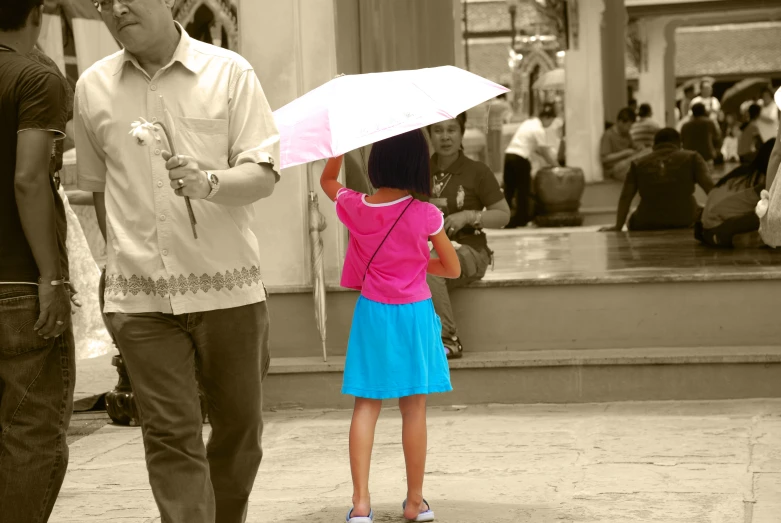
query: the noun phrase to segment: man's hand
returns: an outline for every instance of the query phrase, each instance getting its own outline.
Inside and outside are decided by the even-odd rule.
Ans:
[[[621,230],[622,229],[617,226],[607,226],[599,229],[598,232],[620,232]]]
[[[163,160],[166,160],[166,168],[169,172],[170,185],[175,190],[175,194],[182,197],[186,196],[195,199],[202,199],[207,197],[211,191],[211,186],[207,178],[205,171],[201,170],[196,159],[186,155],[179,155],[173,156],[167,151],[162,151]]]
[[[65,285],[59,285],[53,286],[44,278],[38,286],[40,309],[39,319],[33,327],[38,334],[46,339],[59,336],[63,333],[70,324],[71,308],[71,298],[69,288]]]
[[[451,237],[469,224],[469,213],[462,211],[446,216],[444,222],[444,230],[448,237]]]

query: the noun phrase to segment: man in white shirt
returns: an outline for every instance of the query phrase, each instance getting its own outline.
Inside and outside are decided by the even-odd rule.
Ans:
[[[779,109],[773,98],[773,92],[770,88],[766,88],[762,94],[763,103],[761,112],[757,122],[757,126],[763,143],[775,137],[777,133],[779,124]]]
[[[551,146],[546,131],[554,121],[556,117],[555,107],[551,104],[545,104],[538,117],[529,118],[520,125],[505,152],[504,177],[504,190],[505,198],[513,211],[511,219],[506,228],[524,227],[532,218],[530,209],[532,190],[532,177],[540,168],[550,165],[558,165],[555,152]]]
[[[689,114],[691,113],[691,109],[695,104],[699,103],[704,104],[708,117],[717,122],[721,119],[721,108],[719,100],[713,95],[713,90],[712,83],[706,79],[701,82],[701,88],[700,95],[696,97],[691,101]]]
[[[254,202],[271,194],[278,177],[274,166],[279,154],[279,137],[270,108],[251,64],[235,53],[192,39],[172,18],[173,0],[94,0],[106,26],[125,49],[94,64],[78,79],[74,112],[79,189],[94,193],[98,220],[107,242],[105,311],[129,375],[141,421],[150,484],[163,521],[197,523],[243,523],[247,516],[248,500],[262,456],[261,381],[269,366],[267,294],[260,277],[260,247],[250,227]],[[132,122],[140,117],[170,125],[177,155],[162,132],[142,145],[129,133]],[[199,386],[207,399],[212,430],[207,446],[203,444]],[[189,196],[197,223],[195,239],[184,198]]]

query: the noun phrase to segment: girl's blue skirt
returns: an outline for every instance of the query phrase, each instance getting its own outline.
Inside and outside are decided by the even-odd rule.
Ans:
[[[448,363],[441,337],[441,323],[436,313],[431,299],[408,304],[393,305],[376,302],[360,296],[356,305],[348,345],[344,375],[342,393],[364,398],[379,399],[396,398],[414,395],[448,392],[452,390]]]

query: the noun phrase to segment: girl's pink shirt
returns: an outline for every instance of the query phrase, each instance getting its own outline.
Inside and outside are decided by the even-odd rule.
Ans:
[[[373,301],[389,304],[405,304],[431,299],[431,293],[426,281],[426,274],[430,257],[428,244],[429,238],[441,231],[444,225],[443,213],[432,204],[415,200],[410,204],[411,196],[383,204],[373,204],[366,202],[364,194],[344,188],[337,193],[336,208],[337,216],[350,232],[349,240],[341,282],[343,287],[359,290],[364,297]],[[364,281],[367,264],[396,220],[409,204],[409,207],[390,234],[373,260]]]

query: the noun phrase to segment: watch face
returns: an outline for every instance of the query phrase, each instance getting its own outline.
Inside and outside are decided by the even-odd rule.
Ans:
[[[208,180],[209,178],[209,182],[213,185],[215,185],[219,184],[219,180],[217,176],[213,173],[209,173]]]

